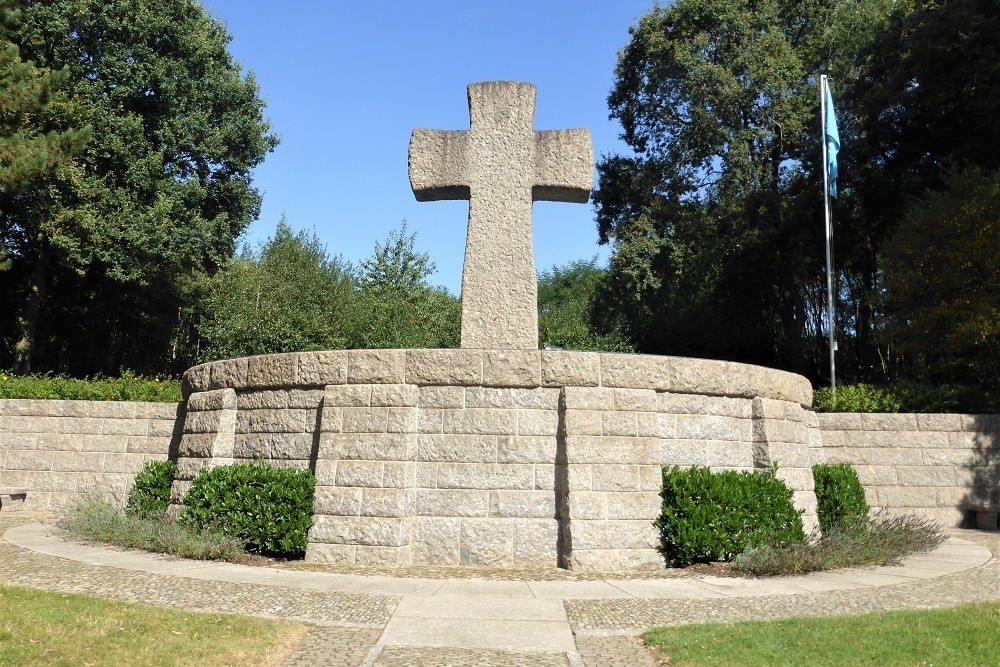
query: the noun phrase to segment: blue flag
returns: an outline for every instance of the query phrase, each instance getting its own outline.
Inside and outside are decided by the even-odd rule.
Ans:
[[[836,118],[833,104],[832,95],[827,84],[826,92],[825,140],[827,145],[827,164],[829,183],[829,196],[837,198],[837,179],[838,173],[837,158],[840,147],[840,141]]]

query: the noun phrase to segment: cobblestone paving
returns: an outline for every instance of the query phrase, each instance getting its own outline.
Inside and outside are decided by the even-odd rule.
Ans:
[[[362,664],[382,634],[382,629],[336,627],[313,627],[308,635],[285,661],[284,667],[356,667]]]
[[[651,627],[711,622],[727,622],[813,616],[850,615],[882,611],[953,606],[965,602],[1000,600],[1000,560],[996,556],[1000,551],[1000,534],[963,532],[962,537],[989,548],[995,555],[986,565],[963,572],[922,581],[870,588],[792,595],[693,600],[659,599],[566,600],[564,604],[579,644],[581,635],[640,634]]]
[[[373,667],[569,667],[571,664],[565,654],[557,653],[527,652],[518,652],[499,650],[386,646],[373,662]]]
[[[78,593],[198,611],[236,613],[267,617],[277,617],[323,625],[343,625],[382,628],[387,623],[399,601],[399,596],[312,591],[283,587],[216,582],[90,565],[23,550],[0,540],[0,582],[57,591]],[[24,518],[0,517],[0,534],[12,526],[27,522]]]
[[[637,636],[576,636],[577,649],[586,667],[656,667],[660,664]]]

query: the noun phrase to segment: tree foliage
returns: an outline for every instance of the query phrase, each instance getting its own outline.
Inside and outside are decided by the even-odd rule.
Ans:
[[[631,351],[627,338],[619,331],[612,328],[609,333],[600,333],[595,323],[593,308],[606,279],[607,271],[598,267],[596,257],[588,261],[582,260],[571,262],[563,266],[555,266],[541,273],[538,279],[539,347],[551,346],[566,349],[611,351],[622,352]]]
[[[90,127],[93,133],[76,160],[56,170],[37,188],[0,191],[0,231],[11,260],[9,312],[17,312],[19,324],[10,319],[1,323],[8,343],[5,356],[24,372],[33,365],[84,372],[115,372],[121,364],[160,371],[167,362],[170,339],[188,287],[199,273],[212,273],[233,254],[236,238],[257,215],[261,199],[251,184],[251,171],[278,142],[263,115],[263,105],[254,76],[243,73],[226,49],[230,36],[195,0],[37,0],[19,3],[19,19],[8,35],[23,59],[42,71],[66,73],[65,85],[48,104],[53,121],[35,125],[38,133]],[[17,354],[9,352],[16,338]]]

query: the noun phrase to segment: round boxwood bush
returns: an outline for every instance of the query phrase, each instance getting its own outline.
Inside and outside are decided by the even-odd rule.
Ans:
[[[705,467],[680,468],[675,466],[663,468],[662,511],[656,523],[660,533],[661,548],[669,565],[682,567],[695,563],[705,563],[731,560],[752,545],[784,546],[805,540],[800,512],[792,504],[792,492],[775,474],[776,468],[764,473],[727,471],[714,473]]]
[[[262,461],[251,463],[240,463],[202,470],[195,479],[184,499],[185,508],[181,516],[181,522],[198,529],[213,528],[242,542],[248,552],[289,557],[301,557],[305,552],[307,544],[307,533],[312,523],[315,479],[311,471],[288,468],[272,468]]]
[[[171,488],[176,472],[176,464],[171,461],[147,461],[136,477],[126,503],[126,513],[133,516],[147,518],[165,513],[169,505]]]
[[[832,530],[851,531],[864,529],[868,525],[869,515],[869,507],[861,484],[854,468],[848,464],[818,464],[812,469],[817,500],[817,512],[822,534],[828,534]]]

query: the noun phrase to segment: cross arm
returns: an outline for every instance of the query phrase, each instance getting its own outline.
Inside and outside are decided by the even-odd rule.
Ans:
[[[471,198],[467,175],[468,132],[415,129],[412,134],[409,146],[408,161],[411,188],[417,201],[458,200]]]
[[[535,169],[535,179],[532,194],[533,201],[555,201],[573,203],[587,203],[593,184],[594,154],[589,129],[572,129],[570,130],[535,131],[536,154]]]

